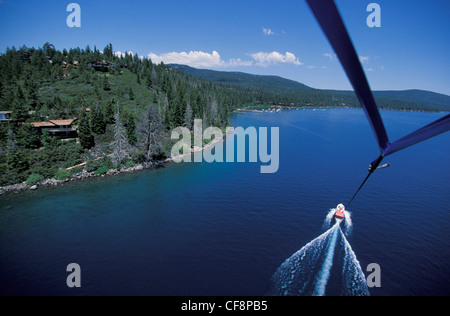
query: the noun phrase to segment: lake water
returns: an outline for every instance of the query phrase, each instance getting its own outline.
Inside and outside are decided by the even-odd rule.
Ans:
[[[349,200],[367,174],[368,165],[379,155],[376,143],[362,110],[330,110],[323,111],[304,110],[262,114],[256,113],[237,114],[232,117],[233,126],[255,126],[280,127],[280,168],[276,174],[260,174],[260,163],[170,164],[161,169],[97,179],[0,198],[0,295],[45,295],[264,295],[271,286],[271,277],[282,263],[306,244],[324,232],[321,226],[330,209]],[[392,168],[377,171],[351,206],[353,231],[348,239],[364,271],[371,262],[381,266],[382,288],[370,289],[371,295],[450,295],[450,134],[447,133],[387,158]],[[394,140],[431,122],[444,114],[397,112],[382,112],[389,135]],[[82,273],[82,289],[68,289],[66,266],[71,263],[79,263]]]

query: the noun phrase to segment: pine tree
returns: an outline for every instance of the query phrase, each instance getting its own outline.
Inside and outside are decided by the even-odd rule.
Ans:
[[[17,128],[16,130],[17,144],[24,148],[29,149],[37,149],[42,145],[41,140],[37,130],[33,128],[31,124],[25,123],[27,124],[20,124]]]
[[[82,108],[79,117],[78,135],[80,144],[82,148],[86,149],[90,149],[95,146],[95,140],[91,130],[90,121],[85,109],[86,108]]]
[[[146,83],[147,88],[151,89],[153,84],[151,76],[148,72],[147,74]]]
[[[133,90],[130,86],[129,89],[129,93],[128,91],[129,97],[130,100],[134,100],[135,98]]]
[[[130,145],[135,145],[137,141],[136,132],[136,124],[134,116],[130,113],[129,112],[125,112],[124,119],[125,123],[126,131],[127,138]]]
[[[103,89],[106,91],[110,91],[111,89],[111,88],[110,84],[106,75],[104,75],[103,78]]]
[[[12,113],[11,117],[12,121],[16,126],[20,123],[22,123],[26,121],[29,117],[28,113],[29,109],[27,101],[23,92],[22,88],[18,85],[16,89],[16,94],[15,92],[14,100],[12,106]]]
[[[113,149],[113,155],[112,159],[115,164],[121,164],[129,157],[128,150],[130,146],[127,139],[126,131],[121,121],[119,104],[117,101],[117,110],[115,120],[115,127],[114,142],[112,143]]]
[[[186,109],[186,111],[184,119],[184,126],[190,130],[194,129],[193,128],[193,112],[190,103],[190,101],[188,101]]]
[[[6,153],[7,161],[6,159],[7,171],[10,183],[18,183],[24,180],[24,173],[29,169],[29,164],[25,157],[19,149],[17,145],[16,139],[13,131],[9,128],[7,136],[7,148]]]
[[[105,133],[106,131],[106,122],[104,114],[97,101],[97,103],[92,113],[91,118],[91,128],[93,133],[100,135]]]
[[[113,104],[115,103],[114,100],[109,100],[104,103],[104,112],[105,122],[108,124],[112,124],[114,121],[115,113],[114,115]]]

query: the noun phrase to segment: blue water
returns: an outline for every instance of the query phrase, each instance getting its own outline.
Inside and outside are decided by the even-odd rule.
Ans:
[[[324,232],[322,224],[330,209],[349,200],[366,175],[368,166],[379,154],[374,138],[362,110],[300,110],[259,114],[238,114],[232,117],[233,126],[280,126],[280,168],[277,174],[260,174],[260,163],[170,164],[161,169],[67,184],[61,187],[0,197],[0,295],[265,295],[271,286],[272,277],[283,262]],[[450,295],[450,132],[389,157],[392,168],[377,171],[351,206],[353,230],[348,240],[364,272],[371,262],[381,266],[382,288],[370,289],[370,295]],[[442,116],[438,114],[398,112],[383,112],[389,135],[396,139]],[[66,285],[66,266],[71,263],[79,263],[82,271],[82,289],[69,289]],[[339,255],[336,255],[326,294],[332,294],[336,279]]]

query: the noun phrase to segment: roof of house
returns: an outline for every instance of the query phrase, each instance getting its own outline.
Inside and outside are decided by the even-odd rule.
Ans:
[[[67,119],[51,120],[48,122],[34,122],[30,124],[36,128],[49,127],[68,126],[72,125],[72,124],[76,119],[77,118],[73,118],[71,119]]]
[[[12,112],[10,111],[0,111],[0,114],[12,114]]]
[[[76,120],[74,119],[68,119],[62,120],[64,119],[61,119],[57,120],[51,120],[49,121],[55,125],[60,126],[67,126],[72,125],[72,123]]]
[[[55,127],[55,124],[54,124],[50,122],[34,122],[30,124],[32,125],[32,126],[36,128],[45,127]]]

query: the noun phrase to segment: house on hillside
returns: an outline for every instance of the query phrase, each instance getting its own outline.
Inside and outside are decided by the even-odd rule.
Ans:
[[[95,69],[95,71],[107,72],[111,69],[115,69],[116,68],[116,64],[105,61],[94,61],[88,63],[88,69]]]
[[[78,137],[77,128],[73,123],[78,119],[74,118],[72,119],[68,119],[50,120],[47,122],[35,122],[30,124],[37,129],[42,133],[46,131],[52,136],[56,136],[62,139],[70,139]]]
[[[11,116],[12,112],[8,111],[0,111],[0,124],[4,122],[7,122],[11,120]]]

